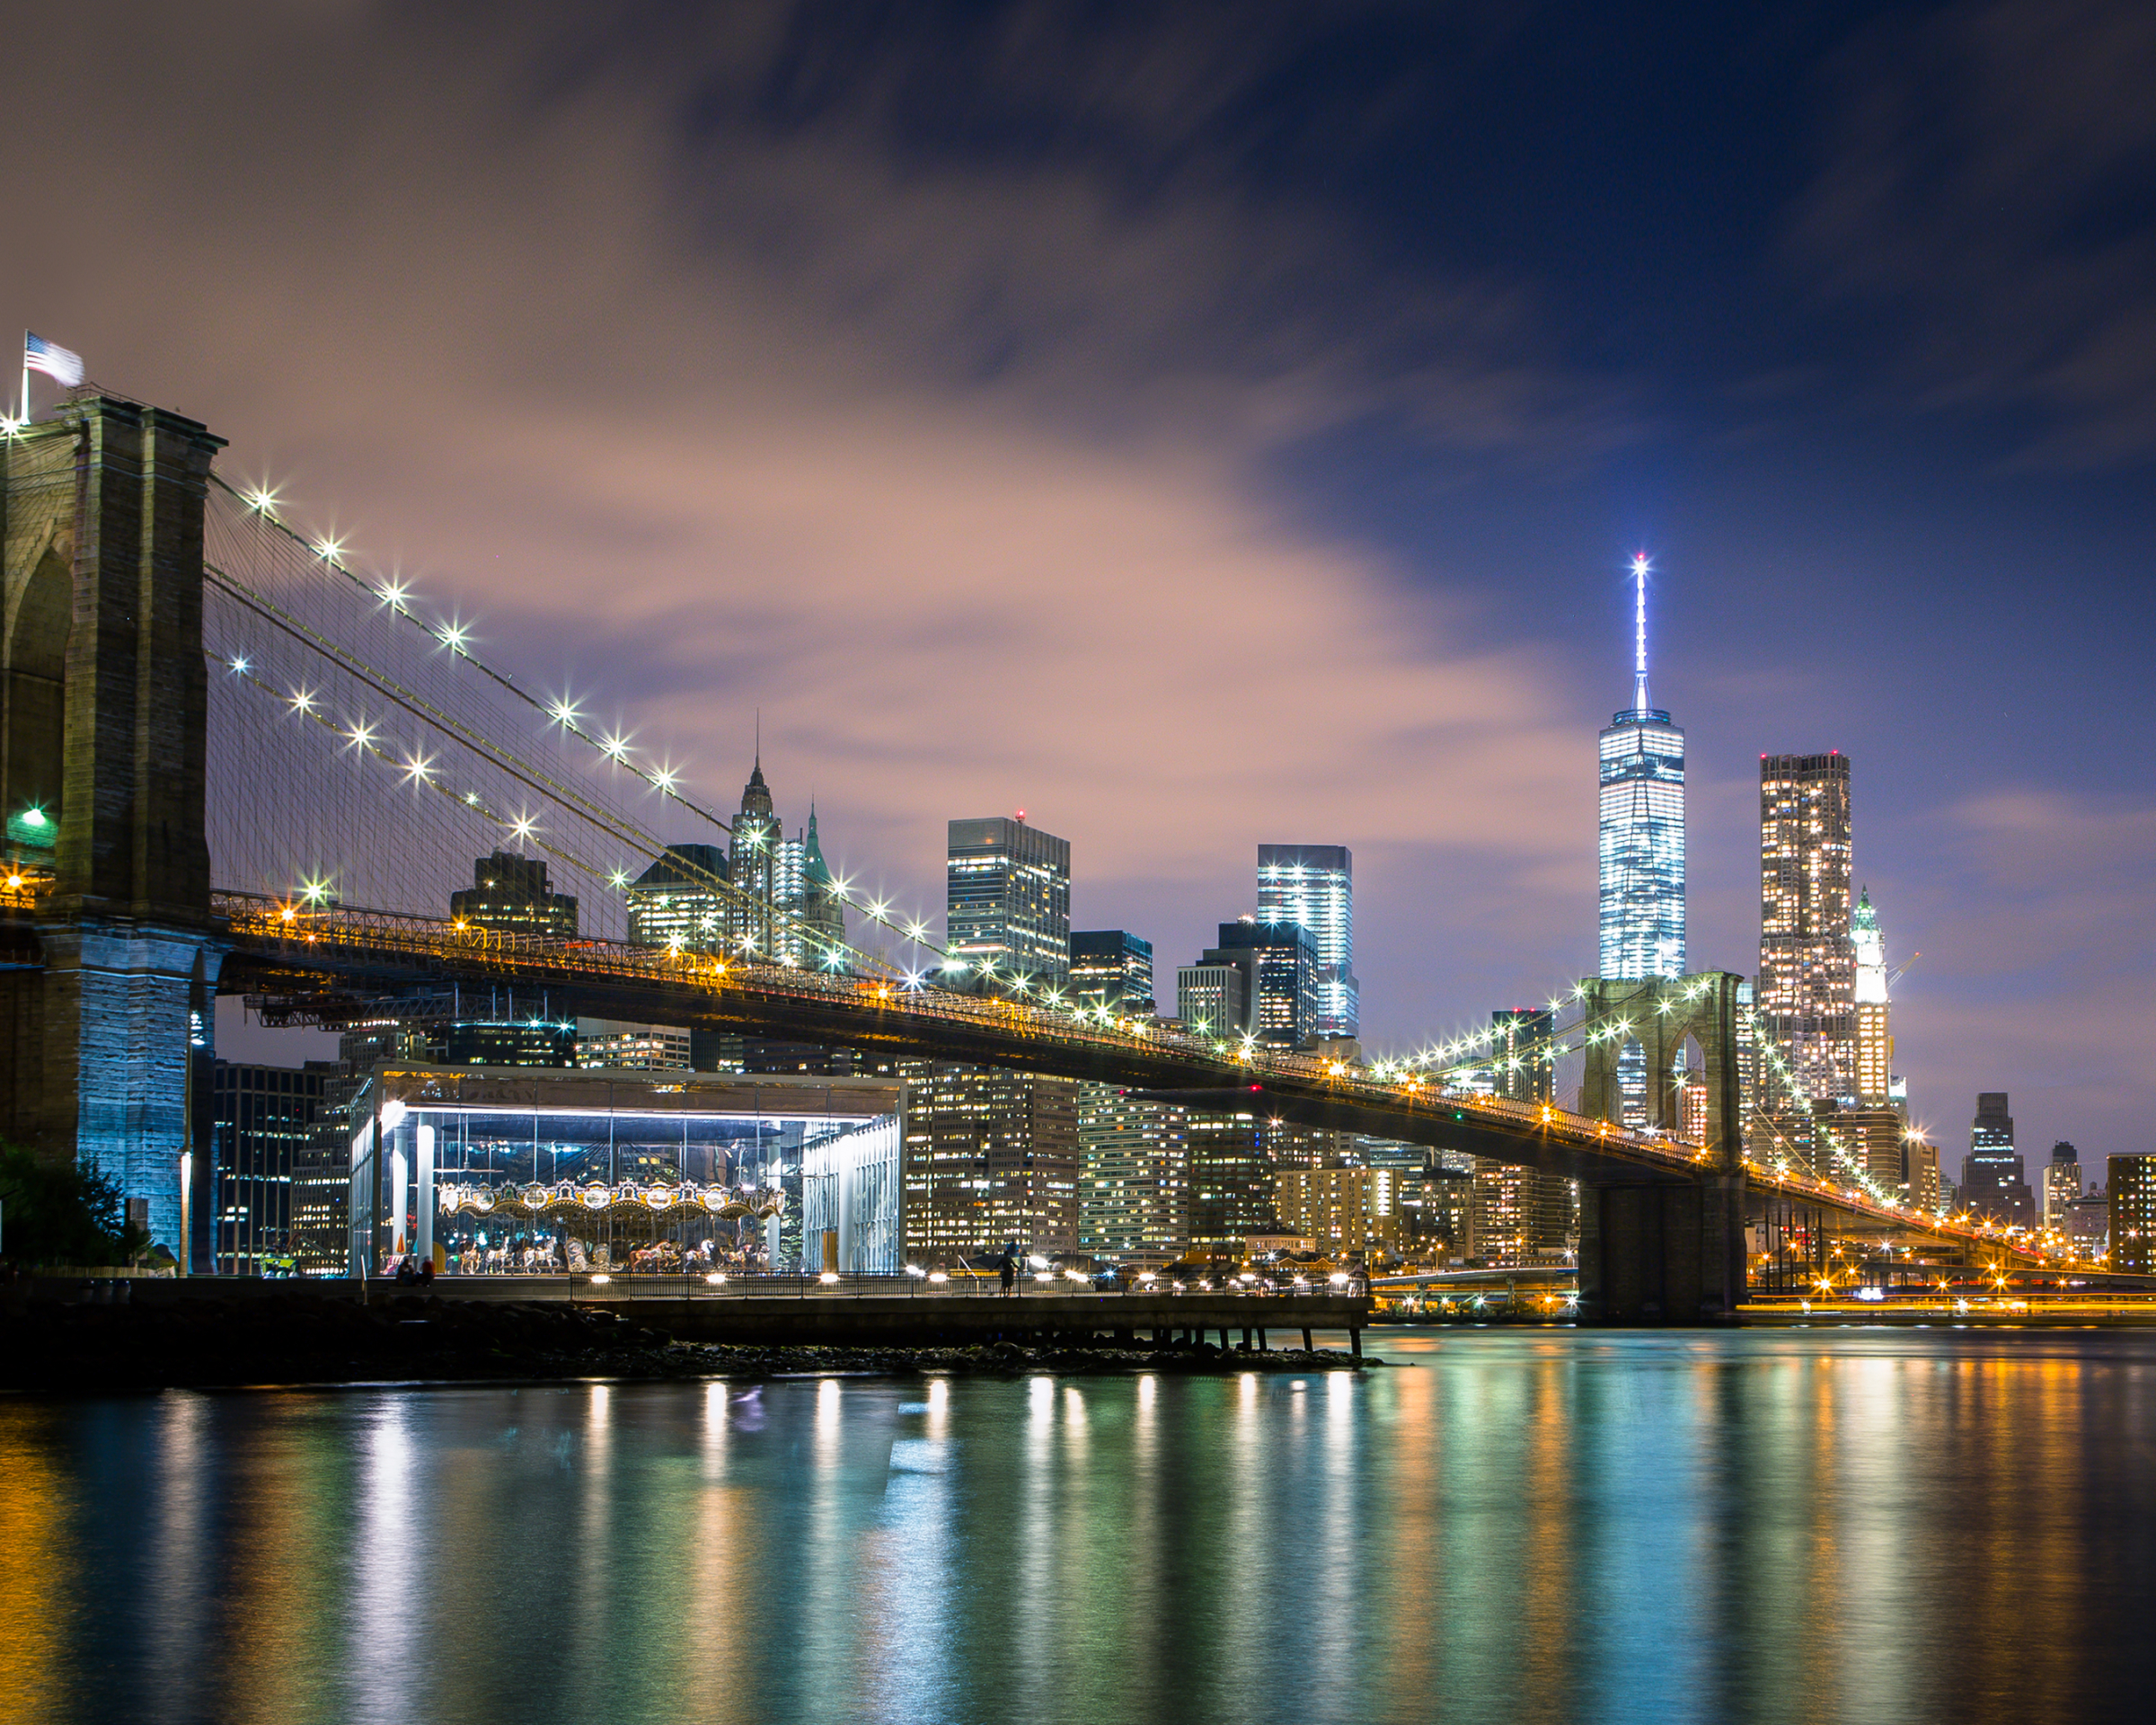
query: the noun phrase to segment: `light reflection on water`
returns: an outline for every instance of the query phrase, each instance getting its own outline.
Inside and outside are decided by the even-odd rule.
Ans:
[[[0,1714],[24,1719],[194,1721],[738,1720],[1941,1720],[2147,1718],[2156,1667],[2156,1335],[1859,1331],[1665,1336],[1454,1331],[1375,1333],[1393,1367],[1361,1376],[784,1382],[226,1394],[0,1404]]]

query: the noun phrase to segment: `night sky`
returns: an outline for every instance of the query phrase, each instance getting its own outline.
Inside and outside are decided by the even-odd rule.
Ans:
[[[1690,733],[1692,966],[1756,968],[1758,755],[1839,748],[1853,758],[1857,862],[1899,962],[1896,1064],[1954,1171],[1979,1088],[2010,1090],[2025,1151],[2147,1152],[2156,929],[2156,7],[2098,0],[1923,6],[1162,6],[238,4],[17,7],[0,71],[8,128],[0,301],[116,391],[195,414],[232,441],[227,463],[477,624],[480,650],[547,684],[566,678],[732,806],[761,708],[765,769],[791,827],[816,797],[827,852],[901,904],[940,912],[944,818],[1019,809],[1073,843],[1075,920],[1149,936],[1165,978],[1253,899],[1260,840],[1353,846],[1366,1045],[1398,1048],[1547,995],[1595,963],[1595,732],[1630,701],[1628,560],[1655,558],[1653,694]]]

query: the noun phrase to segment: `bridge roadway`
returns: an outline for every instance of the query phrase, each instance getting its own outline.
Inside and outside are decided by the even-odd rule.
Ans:
[[[1231,1048],[1159,1025],[1104,1023],[1025,1000],[964,995],[873,978],[831,975],[611,942],[546,940],[389,912],[311,908],[258,895],[217,891],[213,907],[230,932],[220,991],[270,997],[269,1011],[331,1025],[378,1012],[382,994],[456,983],[545,989],[583,1015],[682,1024],[920,1057],[994,1065],[1123,1086],[1201,1109],[1259,1111],[1294,1122],[1427,1145],[1574,1177],[1693,1181],[1718,1171],[1706,1148],[1554,1109],[1466,1093],[1408,1070],[1387,1075],[1292,1052]],[[1985,1230],[1956,1225],[1871,1200],[1860,1191],[1745,1163],[1749,1191],[1840,1216],[1851,1231],[1925,1237],[2035,1262],[2035,1254]]]

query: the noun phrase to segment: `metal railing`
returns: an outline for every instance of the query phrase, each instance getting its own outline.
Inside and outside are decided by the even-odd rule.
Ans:
[[[847,1272],[801,1274],[576,1271],[446,1274],[429,1283],[404,1284],[377,1275],[370,1285],[401,1291],[579,1298],[908,1300],[977,1299],[1091,1301],[1106,1306],[1137,1297],[1286,1299],[1359,1297],[1369,1290],[1358,1278],[1336,1286],[1328,1278],[1297,1284],[1293,1279],[1232,1277],[1179,1281],[1165,1277],[1109,1286],[1062,1274],[1029,1273],[1006,1294],[994,1270],[957,1269],[916,1275]]]

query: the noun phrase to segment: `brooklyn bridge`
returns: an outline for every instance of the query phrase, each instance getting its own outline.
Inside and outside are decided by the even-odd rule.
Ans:
[[[115,1177],[157,1240],[178,1237],[183,1158],[196,1153],[188,1085],[220,995],[244,995],[273,1021],[336,1026],[396,1013],[401,1002],[454,985],[543,990],[560,1010],[1035,1071],[1528,1165],[1580,1181],[1579,1312],[1587,1322],[1727,1322],[1746,1296],[1748,1237],[1761,1226],[2027,1269],[2044,1263],[2031,1243],[1915,1208],[1877,1183],[1829,1129],[1803,1146],[1745,1108],[1744,1072],[1782,1066],[1723,971],[1644,982],[1583,979],[1554,1005],[1551,1048],[1583,1060],[1578,1110],[1507,1101],[1467,1087],[1477,1053],[1458,1042],[1365,1065],[1112,1013],[1019,978],[964,972],[921,921],[841,880],[851,934],[800,930],[806,960],[627,941],[623,890],[652,862],[729,827],[667,767],[590,719],[575,694],[539,690],[480,656],[458,621],[425,615],[404,584],[359,570],[340,544],[296,534],[270,494],[229,480],[211,431],[170,411],[84,390],[57,416],[2,440],[5,597],[0,778],[11,858],[0,891],[0,1135]],[[589,915],[579,939],[501,932],[437,915],[445,882],[474,854],[509,845],[579,880]],[[1620,1125],[1619,1056],[1636,1045],[1654,1075],[1635,1125]],[[742,889],[716,873],[702,884],[721,899]],[[1704,1092],[1685,1108],[1680,1073]]]

